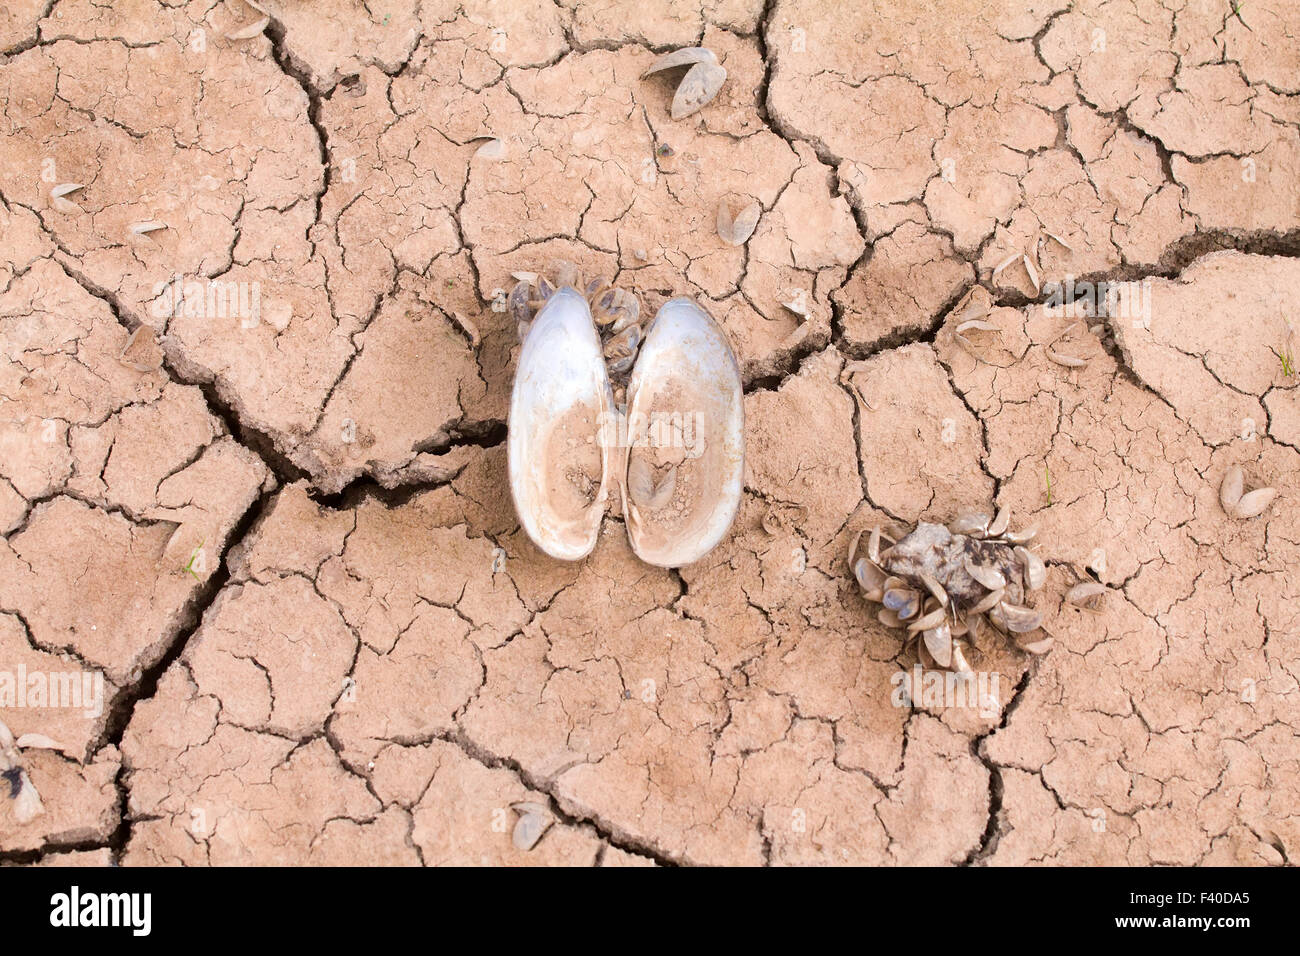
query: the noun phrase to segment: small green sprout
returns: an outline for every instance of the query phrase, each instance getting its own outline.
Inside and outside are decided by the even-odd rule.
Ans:
[[[1244,4],[1244,0],[1231,0],[1231,6],[1232,14],[1249,30],[1253,31],[1241,15],[1241,8]]]
[[[205,540],[203,540],[193,551],[187,563],[182,570],[192,575],[196,581],[201,580],[195,570],[195,564],[196,560],[200,560],[200,570],[202,567],[202,563],[201,559],[202,551]]]

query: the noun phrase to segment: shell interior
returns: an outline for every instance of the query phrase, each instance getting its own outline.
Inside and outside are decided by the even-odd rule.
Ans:
[[[594,548],[605,509],[610,456],[599,435],[614,405],[601,346],[586,299],[569,287],[552,295],[537,315],[522,346],[512,392],[508,425],[508,455],[511,491],[517,513],[527,534],[545,553],[563,560],[580,560]]]
[[[689,298],[676,298],[661,306],[647,334],[627,388],[627,433],[630,442],[617,469],[630,480],[624,483],[624,509],[632,549],[644,562],[665,567],[679,567],[699,560],[724,538],[739,508],[743,487],[743,393],[738,365],[724,333],[704,309]]]

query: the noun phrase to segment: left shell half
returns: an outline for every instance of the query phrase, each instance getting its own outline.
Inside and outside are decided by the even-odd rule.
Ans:
[[[521,348],[511,399],[508,426],[508,461],[511,492],[518,517],[528,536],[546,553],[561,560],[580,560],[595,547],[606,506],[610,461],[602,433],[614,406],[604,353],[587,300],[573,288],[562,288],[547,299],[530,326]]]

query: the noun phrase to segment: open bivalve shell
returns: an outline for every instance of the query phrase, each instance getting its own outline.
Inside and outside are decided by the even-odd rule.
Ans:
[[[655,316],[628,384],[627,431],[632,440],[627,455],[624,507],[630,541],[637,556],[649,564],[676,568],[699,560],[722,540],[736,517],[743,489],[743,392],[738,364],[722,330],[698,304],[687,298],[676,298],[664,304]]]
[[[508,463],[511,492],[519,519],[530,538],[546,553],[564,560],[580,560],[593,550],[604,514],[607,494],[608,455],[598,433],[614,405],[602,349],[586,299],[570,287],[552,294],[534,319],[521,348],[508,417]]]
[[[619,390],[627,404],[616,407],[610,376],[620,380],[623,361],[611,358],[608,341],[602,345],[590,298],[599,310],[609,293],[595,283],[589,300],[567,283],[557,291],[543,276],[518,293],[523,341],[511,399],[508,427],[508,458],[511,492],[522,527],[541,550],[561,560],[580,560],[593,550],[605,511],[610,477],[617,481],[631,547],[642,561],[664,567],[679,567],[699,560],[722,540],[737,514],[743,489],[743,396],[739,367],[723,331],[700,305],[687,298],[672,299],[658,311],[642,341],[629,352],[631,375]],[[635,309],[626,309],[627,327],[614,335],[638,329]],[[533,318],[531,303],[542,306]]]

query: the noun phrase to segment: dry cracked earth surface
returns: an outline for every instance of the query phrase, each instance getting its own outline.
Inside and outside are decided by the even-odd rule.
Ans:
[[[40,795],[0,799],[0,861],[62,864],[1286,864],[1300,856],[1300,393],[1287,332],[1300,275],[1300,6],[1280,0],[1114,0],[998,0],[994,2],[319,0],[230,0],[15,0],[0,11],[0,670],[102,678],[101,712],[6,703],[2,717],[16,739],[5,781]],[[590,558],[573,566],[546,559],[522,533],[506,488],[505,418],[518,340],[500,299],[512,275],[563,258],[636,291],[649,311],[674,294],[695,295],[727,329],[745,373],[746,494],[731,535],[701,563],[674,572],[639,564],[615,515]],[[1049,655],[1034,658],[991,640],[978,664],[1001,688],[993,707],[894,702],[895,675],[915,662],[850,579],[844,553],[856,531],[1002,507],[1040,528]],[[715,51],[728,76],[716,100],[682,121],[669,114],[676,74],[641,75],[660,53],[697,44]],[[1231,465],[1279,497],[1249,521],[1225,515],[1217,489]],[[1052,290],[1082,279],[1132,282],[1075,321],[1053,307]],[[761,205],[759,226],[744,247],[721,243],[713,225],[721,201]],[[1063,602],[1066,589],[1094,575],[1113,589],[1099,614]],[[956,327],[974,313],[991,326],[966,335]],[[537,840],[514,840],[522,813]]]

